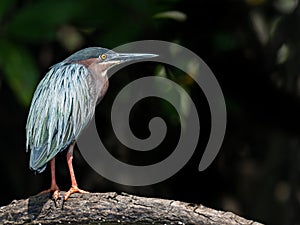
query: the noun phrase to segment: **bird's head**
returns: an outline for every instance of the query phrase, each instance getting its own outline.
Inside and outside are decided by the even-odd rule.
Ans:
[[[90,47],[81,50],[75,53],[63,61],[63,63],[79,63],[87,67],[93,66],[93,68],[97,70],[98,73],[106,74],[107,71],[114,66],[122,63],[136,60],[140,60],[148,58],[150,58],[158,56],[158,55],[153,54],[135,53],[118,53],[108,49],[99,47]]]

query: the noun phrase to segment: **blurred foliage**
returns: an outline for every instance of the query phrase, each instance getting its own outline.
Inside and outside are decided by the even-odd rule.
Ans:
[[[28,106],[32,97],[33,91],[37,83],[38,77],[38,72],[36,64],[33,58],[26,48],[22,46],[12,43],[7,40],[3,39],[4,40],[0,40],[0,59],[1,59],[0,63],[4,73],[6,80],[22,104]]]
[[[243,216],[269,224],[299,224],[300,197],[300,116],[300,30],[300,12],[298,0],[248,0],[238,1],[234,0],[216,1],[151,0],[113,1],[91,0],[0,0],[0,97],[1,149],[0,174],[4,184],[0,188],[0,204],[6,204],[14,198],[25,198],[47,188],[49,183],[49,174],[46,172],[36,177],[28,169],[28,156],[25,152],[25,126],[28,109],[33,92],[38,82],[52,65],[62,60],[78,49],[89,46],[100,46],[111,48],[127,42],[146,39],[155,39],[175,42],[188,48],[200,56],[209,66],[216,76],[224,92],[228,113],[228,127],[223,146],[217,158],[209,169],[201,173],[196,170],[209,134],[210,117],[207,103],[201,90],[188,75],[166,65],[145,64],[127,68],[121,76],[115,76],[111,79],[110,89],[97,111],[101,121],[101,129],[108,149],[112,149],[112,154],[127,162],[132,158],[141,163],[148,163],[167,156],[176,144],[178,133],[178,116],[167,102],[162,101],[155,105],[153,98],[149,103],[143,103],[133,111],[134,122],[131,126],[136,130],[137,136],[147,137],[147,121],[152,117],[161,113],[168,123],[170,134],[159,149],[145,155],[129,152],[114,137],[109,125],[110,105],[120,88],[132,79],[141,76],[138,71],[145,71],[145,75],[154,74],[172,79],[183,87],[197,104],[201,122],[201,135],[198,148],[190,162],[175,176],[162,183],[148,187],[137,188],[120,186],[103,179],[89,168],[79,155],[75,155],[74,165],[78,172],[78,179],[83,188],[93,191],[125,191],[142,195],[169,198],[204,204],[213,207],[233,211]],[[69,180],[63,157],[57,159],[58,181],[64,189],[68,188]],[[183,108],[188,112],[185,100],[181,99]],[[190,70],[196,69],[191,61]]]
[[[177,11],[166,11],[168,12],[156,13],[158,14],[154,15],[154,18],[163,18],[172,19],[182,22],[186,20],[186,15],[184,13]]]
[[[0,4],[0,19],[2,17],[0,35],[1,33],[1,64],[5,77],[21,103],[28,107],[32,95],[37,82],[37,73],[38,69],[31,51],[28,50],[29,46],[35,46],[39,43],[59,42],[63,48],[71,52],[85,45],[84,40],[84,36],[100,35],[103,45],[113,46],[117,43],[123,43],[131,40],[135,40],[137,36],[145,30],[145,24],[139,21],[144,21],[149,24],[154,14],[165,8],[165,6],[160,6],[155,2],[146,1],[142,3],[138,1],[134,1],[129,5],[120,1],[114,1],[114,5],[109,2],[94,0],[82,1],[84,0],[75,1],[69,0],[55,1],[51,0],[37,1],[32,1],[26,4],[19,2],[7,0],[3,0]],[[178,12],[167,12],[160,15],[158,12],[158,17],[171,18],[182,20],[185,14]],[[122,12],[126,9],[133,14],[128,16]],[[137,16],[141,19],[136,20]],[[21,84],[24,84],[21,89]]]

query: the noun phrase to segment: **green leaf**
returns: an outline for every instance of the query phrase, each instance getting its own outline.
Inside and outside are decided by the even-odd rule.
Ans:
[[[37,67],[33,58],[27,49],[22,46],[20,46],[6,40],[0,40],[0,65],[4,73],[4,76],[6,81],[17,97],[21,104],[25,106],[25,107],[29,106],[34,90],[37,84],[38,78],[38,72]]]
[[[16,37],[30,41],[41,40],[39,39],[52,40],[56,37],[56,29],[64,24],[68,23],[76,18],[78,19],[82,17],[86,12],[86,8],[87,4],[85,4],[81,1],[62,0],[60,1],[47,0],[43,1],[40,1],[30,4],[26,7],[16,14],[11,23],[8,27],[8,33]]]
[[[185,21],[187,18],[186,14],[182,13],[184,12],[176,11],[168,11],[164,12],[158,13],[154,15],[154,18],[158,18],[171,19],[181,22]]]

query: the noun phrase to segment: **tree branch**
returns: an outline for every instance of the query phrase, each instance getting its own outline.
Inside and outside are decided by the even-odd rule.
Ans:
[[[101,193],[75,194],[71,196],[69,200],[64,203],[60,200],[56,202],[49,198],[49,194],[43,194],[30,197],[24,200],[15,200],[6,206],[0,207],[0,224],[22,224],[26,223],[37,224],[97,224],[113,223],[124,224],[173,224],[226,225],[240,224],[245,225],[262,225],[253,221],[247,220],[232,213],[214,210],[203,206],[176,201],[162,199],[141,197],[130,195],[124,193],[120,194],[111,192],[109,193]]]

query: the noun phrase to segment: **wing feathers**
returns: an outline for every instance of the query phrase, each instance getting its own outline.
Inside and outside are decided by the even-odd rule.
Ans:
[[[38,86],[33,98],[26,126],[26,130],[27,142],[26,140],[27,150],[31,148],[30,163],[30,168],[39,172],[43,171],[47,162],[55,156],[59,152],[63,150],[76,140],[82,130],[93,116],[97,99],[91,93],[93,88],[88,85],[93,77],[89,75],[89,71],[82,65],[76,64],[58,64],[52,67]]]

